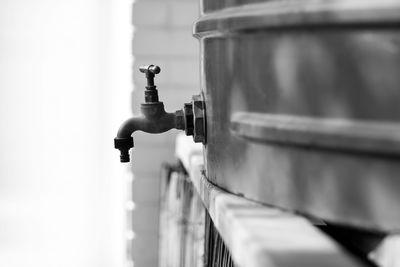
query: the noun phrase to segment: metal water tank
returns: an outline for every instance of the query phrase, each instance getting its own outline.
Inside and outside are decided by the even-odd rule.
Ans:
[[[194,26],[194,35],[199,39],[201,46],[201,88],[206,104],[207,142],[205,146],[206,174],[210,181],[228,191],[259,202],[318,217],[325,221],[364,228],[391,231],[400,230],[400,110],[400,2],[396,0],[375,1],[371,0],[296,0],[285,1],[237,0],[202,0],[201,5],[201,16]]]

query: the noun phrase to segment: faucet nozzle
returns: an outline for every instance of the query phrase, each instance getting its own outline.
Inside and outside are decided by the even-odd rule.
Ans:
[[[115,148],[120,150],[120,162],[128,162],[130,161],[129,150],[131,148],[134,146],[133,139],[132,137],[126,138],[118,138],[118,137],[114,139],[114,142]]]

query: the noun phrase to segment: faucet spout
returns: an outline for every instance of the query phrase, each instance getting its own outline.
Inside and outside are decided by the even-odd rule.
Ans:
[[[162,133],[174,128],[179,129],[183,129],[183,118],[180,114],[183,112],[179,111],[172,113],[167,113],[162,102],[157,102],[155,103],[145,103],[141,104],[142,115],[140,116],[133,117],[125,121],[118,130],[117,136],[114,140],[115,148],[119,149],[121,153],[120,160],[122,162],[130,162],[129,151],[134,145],[132,134],[136,131],[141,131],[154,134]]]

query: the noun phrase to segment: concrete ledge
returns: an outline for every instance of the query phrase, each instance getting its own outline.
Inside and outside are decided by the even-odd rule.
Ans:
[[[254,267],[266,266],[271,267],[318,267],[336,267],[340,266],[353,267],[365,266],[357,259],[348,253],[327,236],[316,228],[306,219],[300,216],[271,207],[262,205],[226,192],[210,183],[203,174],[203,165],[202,146],[193,143],[192,139],[182,135],[177,138],[176,154],[189,173],[191,179],[218,230],[230,251],[233,259],[239,266]]]

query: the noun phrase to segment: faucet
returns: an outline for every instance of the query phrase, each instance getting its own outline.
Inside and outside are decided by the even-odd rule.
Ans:
[[[184,104],[184,108],[173,113],[166,113],[163,102],[159,102],[158,92],[154,83],[155,74],[159,74],[161,70],[159,66],[151,65],[146,66],[142,66],[138,69],[144,74],[147,80],[147,84],[145,92],[145,103],[141,103],[141,115],[126,120],[121,126],[118,131],[117,136],[114,140],[114,144],[115,148],[120,150],[120,162],[130,162],[129,150],[134,147],[134,143],[132,135],[135,131],[141,131],[154,134],[162,133],[174,128],[180,130],[184,130],[187,135],[192,135],[195,142],[202,142],[204,145],[206,141],[205,134],[205,111],[204,102],[199,94],[192,97],[192,102]]]

